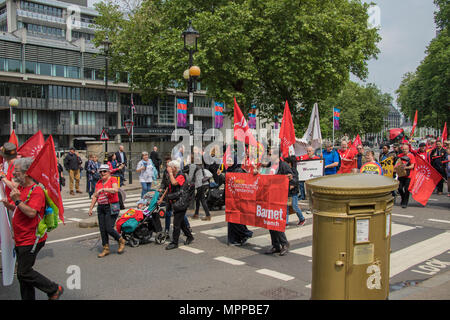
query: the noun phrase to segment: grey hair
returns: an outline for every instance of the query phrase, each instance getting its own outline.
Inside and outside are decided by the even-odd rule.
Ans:
[[[26,173],[29,168],[33,162],[34,160],[34,159],[30,157],[25,157],[27,158],[20,158],[16,160],[15,160],[14,164],[15,166],[19,166],[22,173]]]
[[[170,167],[175,167],[178,171],[180,168],[180,162],[177,160],[173,160],[169,162],[168,165]]]
[[[327,140],[327,142],[326,140],[323,144],[325,148],[331,147],[332,145],[332,143],[331,142]]]

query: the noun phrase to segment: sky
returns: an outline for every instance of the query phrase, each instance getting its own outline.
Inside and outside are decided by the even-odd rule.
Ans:
[[[378,7],[379,11],[379,32],[382,38],[378,45],[380,52],[377,60],[373,59],[368,62],[369,76],[364,82],[353,76],[351,79],[360,83],[373,83],[377,85],[383,93],[388,93],[392,95],[394,99],[393,104],[397,107],[395,91],[399,88],[403,75],[408,72],[414,72],[426,55],[425,51],[430,42],[436,35],[436,27],[434,23],[434,12],[436,8],[432,0],[363,0],[363,2],[369,3],[374,2]],[[95,2],[99,2],[99,0],[88,0],[90,5]]]
[[[380,34],[382,39],[378,44],[380,51],[377,61],[373,59],[368,62],[369,74],[366,83],[374,83],[380,88],[383,93],[390,93],[394,98],[393,104],[397,107],[395,91],[399,88],[403,75],[408,72],[414,72],[426,55],[425,51],[430,42],[436,35],[436,27],[434,23],[434,12],[437,9],[432,0],[373,0],[379,8],[380,26]],[[373,1],[363,1],[369,3]]]

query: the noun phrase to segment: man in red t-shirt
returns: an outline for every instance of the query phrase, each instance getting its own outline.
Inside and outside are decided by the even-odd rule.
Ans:
[[[356,150],[351,148],[349,150],[347,141],[343,140],[341,143],[341,149],[337,150],[341,158],[341,167],[339,171],[336,173],[351,173],[352,169],[356,167],[354,159],[355,155],[356,156],[357,152]]]
[[[410,148],[406,143],[401,146],[402,153],[398,154],[398,159],[400,159],[405,167],[406,172],[407,170],[407,175],[403,177],[398,177],[399,183],[399,187],[398,191],[401,197],[401,204],[402,208],[407,208],[410,193],[409,188],[410,181],[414,174],[414,168],[416,163],[415,156],[409,152]]]
[[[38,253],[43,247],[48,236],[46,235],[38,240],[36,236],[36,229],[45,212],[45,196],[42,188],[36,185],[31,177],[26,174],[33,161],[33,158],[22,158],[16,160],[13,175],[20,185],[16,188],[13,188],[10,195],[14,205],[3,199],[4,204],[9,210],[14,210],[14,214],[12,222],[13,227],[17,258],[17,276],[20,286],[21,296],[23,300],[35,300],[35,287],[47,294],[50,300],[55,300],[59,298],[63,292],[63,287],[51,281],[33,269],[34,264]]]

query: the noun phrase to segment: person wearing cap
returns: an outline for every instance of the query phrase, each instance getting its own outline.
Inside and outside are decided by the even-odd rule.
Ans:
[[[64,165],[65,169],[69,172],[69,180],[70,194],[72,195],[76,194],[73,190],[75,181],[75,185],[76,193],[83,193],[80,190],[80,168],[81,160],[78,156],[75,151],[75,148],[71,147],[69,152],[65,158],[64,161]]]
[[[99,169],[99,171],[101,178],[96,184],[89,211],[89,216],[92,216],[92,212],[95,205],[98,201],[97,213],[98,211],[98,221],[103,247],[103,251],[98,256],[100,259],[110,254],[109,240],[109,235],[113,237],[119,244],[118,253],[120,254],[124,252],[125,245],[125,241],[114,228],[114,226],[120,212],[119,199],[118,193],[119,191],[118,183],[116,178],[111,176],[110,167],[106,164],[102,164]]]
[[[13,202],[10,196],[10,191],[19,185],[13,181],[14,163],[18,157],[17,153],[17,149],[15,144],[7,142],[0,148],[0,155],[6,160],[3,164],[3,167],[0,174],[0,181],[4,182],[5,187],[5,191],[7,198],[8,202],[13,203]]]
[[[424,161],[429,162],[430,162],[429,153],[426,149],[426,143],[423,142],[419,144],[419,149],[417,150],[411,150],[412,153],[416,156],[420,156]]]

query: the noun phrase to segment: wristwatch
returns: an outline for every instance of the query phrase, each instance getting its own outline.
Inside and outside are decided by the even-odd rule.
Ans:
[[[16,200],[15,203],[16,208],[22,201],[23,200]]]

